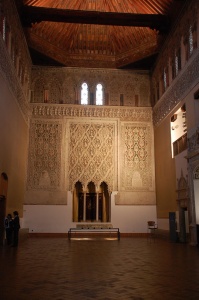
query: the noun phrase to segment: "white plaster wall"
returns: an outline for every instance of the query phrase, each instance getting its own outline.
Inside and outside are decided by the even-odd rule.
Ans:
[[[68,229],[72,227],[71,213],[70,205],[24,205],[24,211],[22,223],[22,227],[24,228],[28,228],[30,233],[67,233]]]
[[[157,223],[156,205],[115,205],[115,200],[114,200],[116,192],[112,193],[111,200],[111,223],[114,227],[118,227],[120,228],[120,232],[127,233],[146,233],[147,231],[147,221],[153,220]]]
[[[157,220],[158,224],[158,229],[167,230],[168,232],[169,228],[169,219],[165,219],[167,218],[163,219],[159,219]]]
[[[23,228],[29,228],[29,233],[67,233],[69,228],[76,227],[76,223],[72,222],[72,194],[68,191],[68,198],[67,205],[24,205],[23,219],[21,223]],[[111,196],[111,224],[115,227],[119,227],[121,233],[147,233],[147,221],[152,220],[156,220],[156,205],[150,205],[146,206],[142,205],[138,206],[134,205],[115,205],[115,194],[118,192],[113,192]]]

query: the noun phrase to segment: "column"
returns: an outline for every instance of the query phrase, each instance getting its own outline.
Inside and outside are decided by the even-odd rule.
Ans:
[[[99,219],[99,192],[97,192],[96,195],[96,221],[100,220]]]
[[[86,192],[84,192],[84,196],[83,207],[83,221],[86,221]]]

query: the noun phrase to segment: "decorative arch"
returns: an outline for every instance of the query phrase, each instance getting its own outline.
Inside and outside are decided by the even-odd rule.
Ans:
[[[80,103],[83,105],[88,105],[89,103],[89,87],[87,83],[88,82],[83,82],[81,85],[80,99]]]
[[[47,85],[44,79],[45,78],[37,78],[34,83],[33,85],[33,89],[32,94],[33,94],[31,98],[31,102],[36,103],[40,103],[47,102],[48,98],[48,88],[46,87]]]
[[[104,103],[104,88],[102,84],[100,83],[99,82],[96,86],[95,95],[95,104],[98,105],[103,105]]]
[[[109,222],[110,220],[111,211],[110,210],[111,206],[110,199],[110,195],[108,185],[104,180],[100,185],[100,190],[102,194],[102,221],[105,222]]]
[[[73,194],[73,222],[108,222],[110,218],[109,219],[110,214],[109,210],[110,206],[108,187],[104,181],[97,187],[92,180],[85,186],[78,180],[75,184]]]
[[[74,222],[78,222],[79,210],[79,195],[82,194],[83,194],[83,186],[81,182],[79,181],[78,180],[75,184],[73,192],[73,220]]]
[[[49,83],[49,98],[47,102],[52,103],[61,103],[63,101],[62,98],[62,92],[61,85],[58,79],[56,78],[52,78],[54,79],[50,82]]]

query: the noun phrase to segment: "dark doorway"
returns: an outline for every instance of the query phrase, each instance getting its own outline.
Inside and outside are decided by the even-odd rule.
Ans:
[[[3,245],[4,235],[4,222],[6,210],[6,200],[8,185],[8,178],[6,174],[4,173],[2,173],[0,179],[0,245]]]
[[[4,195],[0,195],[0,245],[3,245],[4,235],[4,225],[5,211],[6,203],[6,199]]]
[[[92,221],[90,222],[96,221],[96,215],[97,209],[96,205],[97,201],[97,193],[86,193],[86,212],[85,221]],[[79,207],[78,212],[78,222],[83,221],[84,211],[84,193],[79,193],[78,206]],[[102,221],[102,193],[98,193],[99,197],[98,216],[98,220],[101,221]]]

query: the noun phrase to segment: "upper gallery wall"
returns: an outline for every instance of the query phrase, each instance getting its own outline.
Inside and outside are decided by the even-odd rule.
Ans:
[[[84,82],[86,82],[88,86],[88,104],[94,104],[96,88],[97,84],[101,84],[103,91],[103,105],[120,106],[133,106],[147,107],[151,106],[150,101],[150,83],[148,71],[143,71],[137,72],[121,70],[101,69],[77,68],[45,67],[33,67],[32,73],[31,100],[32,103],[80,104],[80,97],[81,87]]]

